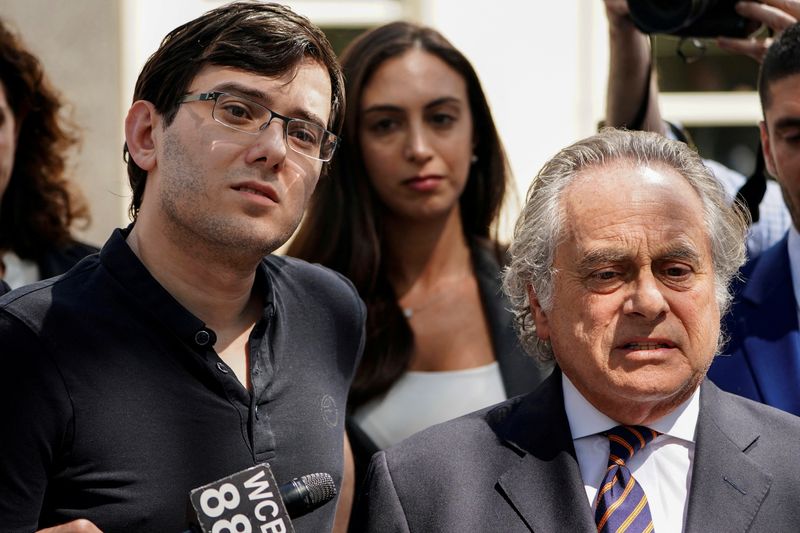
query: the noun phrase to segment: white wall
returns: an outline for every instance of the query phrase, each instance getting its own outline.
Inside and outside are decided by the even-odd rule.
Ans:
[[[509,0],[479,1],[437,0],[428,4],[424,13],[425,22],[443,32],[473,63],[481,79],[510,158],[513,170],[521,185],[525,185],[548,157],[578,135],[585,112],[580,105],[583,86],[579,52],[577,0],[548,3],[545,14],[540,2],[516,2]]]
[[[602,115],[606,60],[596,57],[607,53],[605,20],[601,1],[575,0],[560,0],[556,2],[524,2],[512,0],[431,0],[422,4],[421,21],[440,30],[472,61],[481,79],[508,154],[521,200],[533,178],[545,161],[566,145],[595,131],[597,122]],[[507,220],[502,232],[508,236],[509,229]],[[511,219],[517,212],[511,208]]]

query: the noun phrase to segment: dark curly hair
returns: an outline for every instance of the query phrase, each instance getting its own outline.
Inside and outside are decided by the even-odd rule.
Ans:
[[[37,260],[48,250],[72,243],[70,228],[76,220],[89,224],[89,213],[83,198],[72,188],[65,175],[67,151],[78,144],[77,128],[59,113],[63,106],[60,96],[47,79],[38,59],[27,50],[18,36],[0,20],[0,80],[5,90],[9,106],[14,114],[18,133],[14,164],[8,185],[0,201],[0,250],[11,250],[22,259]]]

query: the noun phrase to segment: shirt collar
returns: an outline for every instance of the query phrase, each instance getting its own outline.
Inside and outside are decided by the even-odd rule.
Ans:
[[[565,409],[573,440],[599,434],[620,424],[595,408],[575,387],[566,375],[562,373],[562,383]],[[661,433],[686,441],[695,442],[695,432],[699,411],[699,397],[700,389],[698,386],[691,396],[671,412],[648,426]]]
[[[116,229],[106,243],[100,253],[100,261],[106,269],[128,292],[133,300],[160,323],[166,326],[187,344],[196,348],[204,348],[215,344],[216,336],[213,330],[179,303],[164,287],[160,285],[130,248],[126,240],[133,226],[133,223],[124,229]],[[264,261],[257,267],[255,285],[264,291],[265,301],[265,314],[273,308],[274,295],[269,273]]]

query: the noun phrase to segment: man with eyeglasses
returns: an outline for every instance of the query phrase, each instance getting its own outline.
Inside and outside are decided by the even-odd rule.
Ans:
[[[329,472],[339,486],[343,469],[343,422],[347,391],[364,342],[364,307],[350,283],[330,270],[270,254],[287,241],[296,228],[326,162],[333,156],[343,112],[342,76],[329,43],[318,28],[283,6],[260,3],[239,3],[222,6],[172,31],[143,67],[125,123],[125,153],[133,194],[130,227],[115,231],[98,256],[89,257],[65,275],[12,292],[0,298],[0,420],[0,531],[13,532],[48,528],[49,533],[77,531],[184,531],[189,490],[267,461],[279,483],[313,472]],[[296,531],[329,531],[334,523],[335,503],[331,502],[293,522]]]

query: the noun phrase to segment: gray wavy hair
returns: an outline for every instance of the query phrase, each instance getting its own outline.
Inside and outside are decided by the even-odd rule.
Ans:
[[[747,213],[736,201],[732,204],[724,190],[697,153],[683,143],[670,140],[658,134],[606,128],[597,134],[564,148],[545,164],[533,181],[528,191],[525,205],[516,224],[510,250],[511,260],[504,274],[504,289],[510,299],[521,344],[532,355],[545,361],[554,359],[550,343],[539,339],[531,311],[527,288],[531,285],[543,309],[547,311],[552,308],[555,270],[553,266],[555,251],[564,234],[565,217],[561,200],[564,190],[580,172],[588,168],[626,160],[639,164],[659,163],[674,169],[685,178],[698,194],[704,207],[704,217],[711,243],[717,301],[721,315],[727,311],[732,297],[728,285],[746,259],[745,240],[749,220]],[[717,349],[722,346],[725,337],[721,333]]]

